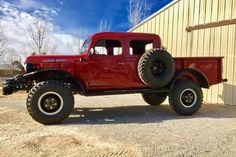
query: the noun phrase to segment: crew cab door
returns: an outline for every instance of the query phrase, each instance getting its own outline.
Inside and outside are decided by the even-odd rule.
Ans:
[[[101,39],[97,41],[96,40],[95,46],[92,48],[90,58],[89,65],[89,88],[92,89],[115,89],[123,87],[122,85],[127,81],[126,64],[125,66],[124,59],[124,55],[123,51],[122,42],[116,39]]]

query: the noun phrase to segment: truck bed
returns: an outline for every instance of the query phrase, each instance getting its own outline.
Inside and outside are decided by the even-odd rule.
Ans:
[[[174,57],[175,62],[176,72],[180,71],[181,70],[189,68],[196,69],[204,74],[208,80],[209,85],[212,85],[217,84],[222,82],[222,63],[223,57]],[[131,87],[145,88],[146,87],[139,78],[138,74],[133,75],[132,71],[136,71],[140,56],[130,56],[126,58],[127,67],[130,77],[133,78],[130,82],[127,83],[127,85],[132,85]]]
[[[218,83],[222,82],[222,63],[223,57],[175,57],[175,62],[176,70],[179,70],[187,68],[193,68],[198,70],[202,72],[208,79],[210,85],[218,84]]]

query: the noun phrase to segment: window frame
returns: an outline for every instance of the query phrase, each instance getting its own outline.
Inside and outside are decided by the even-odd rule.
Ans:
[[[104,57],[121,57],[125,55],[124,48],[124,43],[121,39],[115,38],[108,38],[110,39],[104,38],[99,38],[101,39],[97,39],[96,42],[95,40],[93,46],[90,48],[95,50],[96,43],[99,41],[103,40],[107,41],[105,40],[113,40],[118,41],[121,45],[121,47],[113,47],[113,49],[116,48],[121,48],[122,53],[119,55],[114,55],[114,53],[113,51],[113,55],[94,55],[94,52],[89,54],[93,56]],[[106,48],[105,46],[104,48]]]
[[[151,42],[147,44],[146,43],[144,48],[146,52],[146,47],[147,45],[152,44],[152,48],[156,47],[153,45],[155,45],[155,41],[154,40],[149,38],[147,39],[137,39],[133,38],[135,39],[129,39],[128,44],[128,55],[131,56],[140,56],[144,53],[146,53],[144,52],[141,54],[133,54],[134,50],[133,52],[133,47],[131,47],[131,42],[134,41],[149,41]],[[132,53],[131,55],[131,50],[129,49],[132,49]]]

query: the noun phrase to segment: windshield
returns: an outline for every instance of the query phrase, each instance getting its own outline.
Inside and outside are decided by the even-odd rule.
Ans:
[[[83,45],[80,51],[80,54],[85,53],[87,51],[91,41],[91,38],[90,38],[86,40]]]

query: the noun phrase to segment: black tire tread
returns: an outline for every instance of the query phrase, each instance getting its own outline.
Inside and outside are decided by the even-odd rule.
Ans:
[[[70,91],[71,93],[71,98],[70,98],[74,106],[74,95],[73,97],[72,93],[69,88],[68,88],[61,82],[53,80],[48,80],[50,81],[44,81],[37,84],[30,90],[28,96],[26,100],[26,104],[27,110],[31,117],[38,122],[46,125],[56,124],[63,121],[67,116],[67,115],[64,117],[60,119],[59,119],[56,121],[51,122],[44,119],[45,120],[43,120],[36,115],[34,113],[32,109],[32,108],[31,104],[33,100],[32,100],[35,93],[43,87],[48,85],[52,85],[56,87],[64,87],[66,91],[67,88],[69,93]]]
[[[150,105],[155,106],[157,106],[161,104],[166,100],[167,96],[168,95],[164,94],[159,95],[161,94],[156,94],[154,99],[150,94],[142,94],[142,97],[144,101]]]
[[[176,99],[173,99],[172,95],[176,93],[173,92],[178,92],[175,90],[180,88],[185,84],[193,84],[191,83],[196,84],[193,81],[189,80],[184,80],[182,81],[178,81],[180,82],[176,83],[174,88],[171,92],[169,98],[169,103],[172,109],[178,113],[180,115],[185,116],[189,116],[199,111],[203,103],[203,93],[200,87],[199,86],[200,90],[200,97],[197,98],[200,98],[199,103],[200,104],[196,106],[198,107],[193,110],[195,111],[190,112],[186,112],[183,110],[177,105],[176,106],[176,102],[177,104]]]
[[[145,73],[145,69],[146,65],[149,60],[150,56],[151,58],[154,53],[162,53],[161,51],[165,52],[167,56],[168,54],[172,59],[172,56],[167,52],[163,50],[158,48],[154,48],[154,49],[149,50],[142,55],[139,61],[138,66],[138,73],[139,77],[143,83],[150,87],[156,88],[160,88],[164,86],[164,85],[161,86],[153,83],[149,81],[147,81],[149,80],[144,78],[146,78]],[[174,70],[173,71],[170,75],[173,77],[175,73],[175,64],[173,59],[172,62],[172,66]],[[171,81],[170,79],[169,82]]]

